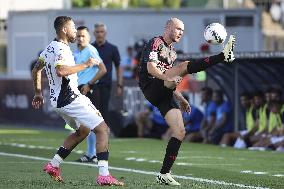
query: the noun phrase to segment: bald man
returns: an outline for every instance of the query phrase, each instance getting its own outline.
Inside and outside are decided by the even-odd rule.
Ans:
[[[199,72],[218,63],[225,62],[231,62],[235,59],[234,56],[233,51],[235,43],[235,37],[231,35],[224,49],[220,54],[202,59],[195,62],[191,61],[182,62],[177,65],[173,65],[177,56],[172,44],[180,41],[184,31],[184,25],[182,21],[177,18],[170,18],[167,22],[162,36],[152,38],[144,47],[138,70],[139,81],[139,85],[146,99],[152,104],[157,107],[165,119],[167,123],[172,130],[172,135],[168,143],[162,167],[159,174],[157,175],[156,179],[159,184],[174,185],[181,185],[171,176],[170,171],[177,156],[181,143],[185,136],[186,131],[185,130],[182,116],[182,112],[190,112],[190,106],[188,102],[180,93],[175,90],[177,86],[185,75]]]

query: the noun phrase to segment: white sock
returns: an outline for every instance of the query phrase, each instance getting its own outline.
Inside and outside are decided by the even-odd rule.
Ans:
[[[63,161],[63,159],[57,154],[55,154],[53,158],[50,162],[53,167],[59,167],[60,163],[64,162]]]
[[[99,160],[101,161],[98,161],[99,175],[104,176],[108,176],[110,174],[108,168],[108,161],[103,160]]]

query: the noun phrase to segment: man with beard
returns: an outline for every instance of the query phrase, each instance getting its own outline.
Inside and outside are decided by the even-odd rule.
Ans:
[[[100,63],[99,61],[92,58],[90,58],[84,63],[76,65],[70,48],[68,43],[74,43],[76,39],[76,35],[77,31],[73,19],[66,16],[58,16],[54,22],[54,27],[57,35],[56,39],[49,44],[41,54],[32,72],[35,94],[31,105],[36,109],[39,109],[44,102],[41,89],[41,72],[44,67],[49,81],[50,93],[50,98],[51,104],[56,112],[64,119],[67,124],[77,131],[68,136],[51,161],[46,164],[43,169],[49,175],[56,181],[63,182],[59,166],[75,147],[87,137],[90,131],[95,132],[97,136],[97,153],[99,172],[97,179],[97,183],[100,185],[121,185],[125,184],[117,180],[109,173],[108,166],[108,158],[109,154],[108,149],[108,139],[109,129],[100,113],[86,96],[82,95],[78,89],[77,77],[77,73]]]

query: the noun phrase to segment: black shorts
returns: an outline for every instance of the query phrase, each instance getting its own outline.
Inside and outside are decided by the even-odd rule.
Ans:
[[[169,110],[174,109],[179,109],[179,107],[173,95],[173,91],[175,91],[164,86],[164,81],[159,79],[152,79],[147,85],[147,86],[142,89],[142,91],[145,97],[150,103],[158,108],[163,117],[165,117],[166,114]]]

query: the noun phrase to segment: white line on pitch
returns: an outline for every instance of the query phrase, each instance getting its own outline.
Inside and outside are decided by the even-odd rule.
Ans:
[[[206,183],[219,185],[234,186],[242,188],[259,189],[269,189],[269,188],[253,186],[241,184],[225,182],[226,181],[213,180],[201,178],[192,177],[188,176],[184,176],[174,175],[175,179],[176,178],[187,180],[192,180],[194,181]],[[2,152],[0,152],[0,155],[5,156],[16,157],[30,159],[46,161],[48,161],[51,159],[41,157],[24,155],[20,154],[14,154]],[[129,172],[138,173],[148,175],[155,175],[158,173],[147,171],[139,170],[126,168],[114,167],[109,167],[109,169],[113,170]],[[97,165],[91,164],[82,163],[74,162],[70,162],[66,161],[65,164],[90,166],[93,167],[97,167]]]

